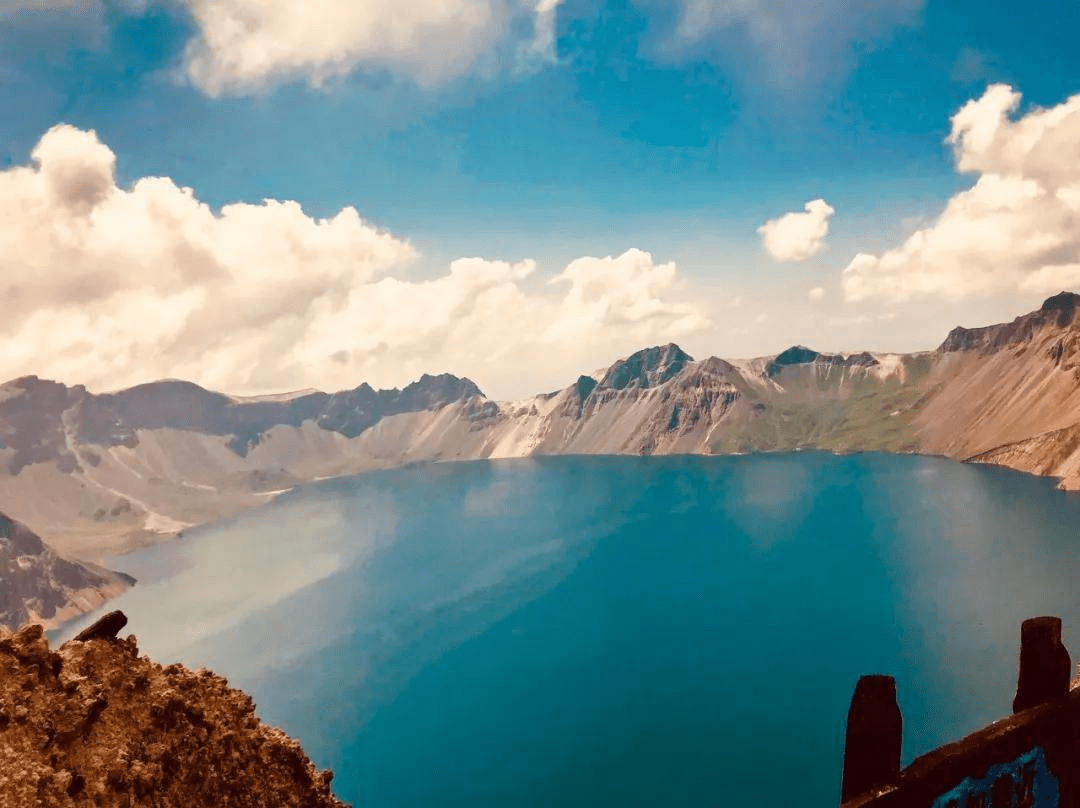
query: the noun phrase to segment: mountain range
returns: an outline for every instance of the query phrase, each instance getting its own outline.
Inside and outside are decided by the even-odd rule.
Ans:
[[[795,345],[777,355],[748,360],[694,359],[675,344],[647,348],[554,392],[512,402],[490,400],[471,380],[447,374],[425,376],[401,390],[376,390],[367,385],[335,393],[308,391],[261,397],[233,397],[182,381],[159,381],[104,395],[29,376],[0,385],[0,508],[43,539],[40,551],[22,552],[0,534],[0,584],[24,605],[6,604],[0,622],[15,626],[53,600],[55,620],[100,602],[128,583],[96,565],[110,556],[263,503],[300,483],[415,462],[520,457],[543,454],[723,454],[814,449],[840,452],[871,451],[936,454],[967,462],[995,464],[1060,479],[1063,489],[1080,488],[1080,295],[1064,292],[1008,324],[953,329],[937,349],[907,354],[868,352],[830,354]],[[68,586],[46,571],[69,561],[88,577]],[[50,581],[44,590],[26,589],[30,567]]]

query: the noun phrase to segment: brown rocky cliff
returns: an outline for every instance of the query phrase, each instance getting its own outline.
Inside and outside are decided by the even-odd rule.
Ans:
[[[139,654],[134,636],[121,640],[106,636],[82,641],[70,641],[51,651],[38,624],[11,634],[0,627],[0,808],[35,806],[99,806],[117,808],[151,805],[161,808],[196,808],[200,806],[346,808],[330,791],[331,771],[318,772],[296,742],[258,719],[252,699],[209,670],[192,671],[176,663],[165,667]]]

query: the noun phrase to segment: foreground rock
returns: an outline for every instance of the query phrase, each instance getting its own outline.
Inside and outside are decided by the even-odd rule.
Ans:
[[[138,654],[135,638],[108,639],[114,621],[90,640],[67,642],[56,651],[50,650],[39,625],[29,626],[12,635],[0,627],[0,806],[76,806],[194,808],[198,806],[344,808],[330,791],[331,771],[318,772],[294,740],[258,720],[250,697],[229,687],[225,679],[206,670],[191,671],[177,664],[164,667]]]

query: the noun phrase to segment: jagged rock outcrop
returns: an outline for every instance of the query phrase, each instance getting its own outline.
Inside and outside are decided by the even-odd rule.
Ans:
[[[785,367],[811,364],[830,365],[841,367],[871,367],[880,363],[870,352],[862,352],[849,355],[823,354],[804,346],[793,346],[780,353],[766,365],[766,373],[771,377],[775,377],[781,374]]]
[[[622,390],[633,387],[644,389],[656,387],[670,380],[694,360],[674,343],[668,345],[644,349],[635,353],[623,360],[616,361],[608,370],[598,384],[602,387],[613,390]]]
[[[1021,316],[1009,323],[970,329],[958,326],[949,333],[939,350],[944,353],[962,351],[992,352],[1008,346],[1030,341],[1037,333],[1046,328],[1066,329],[1075,323],[1077,310],[1080,306],[1080,294],[1063,292],[1047,299],[1038,310]]]
[[[240,808],[345,808],[331,792],[331,771],[318,772],[296,742],[258,719],[250,696],[228,687],[226,680],[207,670],[192,671],[178,664],[163,667],[138,653],[135,637],[70,641],[51,651],[38,624],[12,634],[0,628],[0,805],[6,808],[99,806],[103,808],[225,806]]]
[[[126,615],[120,611],[112,611],[102,616],[92,624],[79,632],[73,639],[74,641],[85,642],[96,639],[112,640],[116,638],[120,631],[128,622]]]
[[[62,558],[45,545],[40,538],[24,525],[0,513],[0,627],[15,628],[29,621],[39,621],[51,626],[82,612],[96,607],[119,594],[135,581],[130,576]]]
[[[107,446],[137,444],[139,431],[166,428],[230,437],[228,447],[242,456],[274,426],[298,427],[306,421],[314,421],[320,428],[352,438],[358,435],[388,415],[438,409],[448,403],[483,395],[472,381],[447,374],[425,376],[402,389],[376,390],[365,383],[352,390],[331,394],[316,392],[277,397],[234,398],[207,390],[189,382],[171,380],[146,384],[115,393],[95,396],[83,393],[77,397],[78,411],[74,417],[79,442]]]

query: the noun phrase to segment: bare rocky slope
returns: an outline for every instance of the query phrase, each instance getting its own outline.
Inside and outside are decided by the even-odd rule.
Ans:
[[[68,618],[95,608],[106,600],[119,594],[135,581],[128,576],[85,563],[77,562],[60,557],[42,542],[40,538],[24,525],[0,513],[0,626],[15,627],[31,622],[41,623],[48,627],[56,626]]]
[[[334,394],[307,392],[259,398],[230,397],[186,382],[164,381],[103,395],[30,376],[0,386],[0,508],[29,526],[62,555],[89,562],[265,502],[298,483],[413,462],[578,453],[628,454],[725,453],[796,450],[921,452],[1059,477],[1064,488],[1080,488],[1080,295],[1062,292],[1011,323],[971,329],[955,328],[937,349],[911,354],[824,354],[802,346],[753,360],[693,359],[674,344],[648,348],[616,362],[603,373],[582,376],[563,390],[512,403],[489,400],[470,380],[447,375],[426,376],[402,390],[377,391],[366,385]]]
[[[238,808],[345,808],[331,793],[331,771],[318,772],[296,742],[280,731],[260,723],[250,697],[229,687],[224,679],[206,670],[191,671],[177,664],[164,667],[139,654],[134,636],[119,640],[106,631],[91,639],[70,641],[51,651],[39,625],[30,625],[13,634],[0,627],[0,806],[6,808],[99,806],[105,808],[223,806]]]

